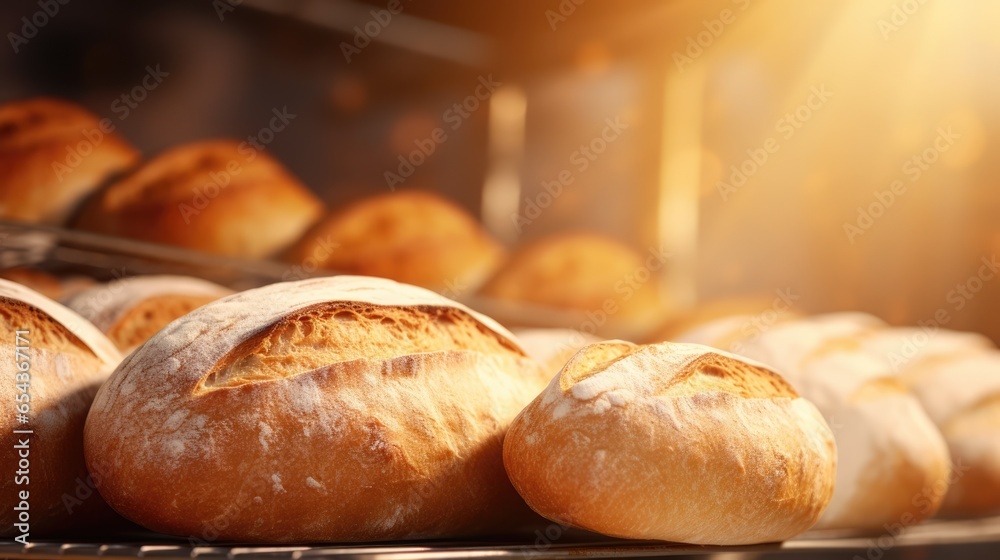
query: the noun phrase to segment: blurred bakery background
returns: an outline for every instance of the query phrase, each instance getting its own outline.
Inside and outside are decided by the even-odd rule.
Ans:
[[[999,5],[988,0],[949,2],[906,0],[750,0],[427,2],[406,0],[12,1],[0,4],[0,24],[9,44],[0,49],[0,103],[51,95],[80,105],[115,128],[148,162],[169,149],[212,138],[254,139],[323,203],[339,247],[351,248],[352,227],[337,212],[361,213],[364,231],[385,232],[384,216],[411,216],[381,263],[346,257],[326,269],[399,276],[391,263],[408,262],[408,273],[433,252],[449,252],[425,240],[399,248],[445,222],[432,210],[387,210],[367,219],[356,201],[412,191],[435,192],[476,218],[491,241],[469,251],[504,253],[477,266],[469,282],[426,281],[437,290],[476,302],[503,321],[508,304],[572,310],[555,322],[576,327],[603,311],[635,328],[615,330],[639,337],[705,306],[777,314],[861,309],[899,325],[932,322],[1000,339],[1000,279],[995,279],[1000,240],[1000,191],[995,187],[1000,88]],[[4,142],[0,128],[0,190],[4,220],[15,221],[12,192],[52,183],[50,164],[14,173],[31,142]],[[24,252],[11,229],[4,248],[3,267],[45,267],[44,255]],[[318,250],[302,241],[268,249],[262,259],[306,262]],[[57,225],[114,235],[112,216],[99,213],[88,228],[71,218]],[[464,244],[471,235],[456,221],[440,235]],[[86,245],[94,239],[56,232],[57,245]],[[104,179],[140,184],[128,164]],[[319,211],[302,225],[323,232]],[[476,258],[457,253],[455,269]],[[199,183],[182,188],[193,201]],[[632,306],[640,320],[616,309]],[[382,254],[369,243],[363,255]],[[175,200],[166,211],[183,214]]]

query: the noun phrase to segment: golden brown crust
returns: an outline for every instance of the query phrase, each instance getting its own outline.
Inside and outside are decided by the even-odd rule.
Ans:
[[[85,435],[88,464],[101,471],[101,492],[120,513],[151,529],[199,539],[207,527],[218,527],[219,539],[255,542],[327,542],[453,536],[501,530],[531,515],[503,476],[501,442],[508,423],[545,383],[539,366],[525,357],[509,333],[488,319],[428,291],[382,279],[341,276],[268,286],[218,300],[167,326],[130,356],[102,388],[92,408]]]
[[[29,423],[15,423],[14,413],[0,417],[0,445],[9,452],[0,454],[0,467],[12,474],[0,481],[0,492],[4,504],[15,504],[18,490],[30,490],[30,534],[48,534],[107,523],[113,515],[89,484],[88,475],[83,459],[82,434],[86,415],[98,387],[117,363],[118,357],[108,341],[103,340],[99,332],[66,309],[40,295],[5,281],[0,281],[0,334],[7,343],[0,346],[0,359],[13,368],[17,362],[24,362],[15,353],[15,331],[26,331],[27,345],[21,351],[27,356],[30,366],[27,392],[30,396]],[[17,429],[31,429],[29,485],[16,485],[13,473],[18,470],[18,453],[13,451],[20,440],[28,436],[13,433]],[[12,404],[20,393],[12,372],[10,382],[0,385],[0,398]],[[15,518],[12,506],[0,511],[1,534],[12,532]]]
[[[833,436],[817,411],[767,368],[706,347],[666,343],[641,347],[619,342],[606,342],[586,347],[572,359],[560,375],[513,423],[504,442],[504,462],[514,486],[536,512],[555,521],[618,537],[667,540],[703,544],[746,544],[783,540],[804,531],[815,523],[832,495],[835,464]]]
[[[52,98],[35,98],[0,105],[0,217],[24,221],[61,224],[83,198],[96,189],[109,178],[132,167],[138,162],[139,153],[114,132],[104,133],[99,118],[74,104]]]
[[[289,253],[288,259],[297,264],[345,273],[383,277],[436,290],[452,290],[474,289],[495,270],[506,251],[464,210],[437,195],[421,191],[401,191],[366,198],[349,205],[327,217],[303,237]]]
[[[125,313],[117,323],[108,331],[107,335],[118,348],[124,350],[131,349],[143,343],[169,323],[206,304],[219,298],[208,296],[199,296],[180,294],[171,294],[152,297],[138,304]]]
[[[263,258],[285,249],[319,218],[323,210],[322,203],[270,156],[233,141],[218,140],[189,144],[168,150],[127,176],[104,189],[85,205],[75,224],[82,229],[231,256],[249,258]]]

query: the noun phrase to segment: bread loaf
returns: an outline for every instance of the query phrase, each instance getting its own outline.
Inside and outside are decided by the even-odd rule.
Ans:
[[[349,205],[329,216],[306,234],[289,253],[289,260],[309,271],[324,269],[345,273],[383,277],[455,295],[476,289],[497,267],[505,254],[504,249],[465,211],[441,197],[423,191],[401,191],[367,198]]]
[[[105,180],[136,165],[140,154],[114,131],[114,124],[108,119],[101,120],[90,112],[69,102],[51,98],[35,98],[0,104],[0,218],[51,224],[62,224],[82,199],[99,187]]]
[[[122,352],[128,353],[172,321],[203,305],[232,293],[230,289],[201,279],[179,276],[140,276],[124,278],[80,292],[67,300],[66,305],[91,322],[107,335]]]
[[[751,544],[789,539],[816,523],[833,492],[836,452],[831,432],[814,406],[799,396],[780,376],[763,366],[705,346],[669,343],[641,346],[614,340],[587,346],[574,357],[513,423],[504,442],[504,462],[514,486],[536,512],[554,521],[617,537],[725,545]]]
[[[88,464],[102,463],[110,467],[101,477],[99,491],[117,511],[149,529],[197,539],[211,529],[222,540],[246,542],[325,542],[461,536],[484,531],[502,532],[530,514],[507,480],[502,466],[502,438],[512,418],[543,388],[546,377],[516,344],[512,335],[492,320],[429,291],[383,279],[341,276],[280,284],[243,292],[208,304],[171,323],[130,355],[100,390],[88,418],[85,439]]]
[[[241,258],[264,258],[284,250],[321,216],[323,204],[282,166],[267,154],[234,141],[218,140],[189,144],[170,149],[98,193],[88,201],[75,221],[76,227],[91,231]]]
[[[94,491],[84,463],[83,431],[86,415],[99,386],[121,359],[117,350],[98,330],[67,308],[23,286],[0,279],[0,329],[3,339],[0,349],[0,357],[10,378],[0,385],[0,399],[10,407],[0,418],[0,466],[7,475],[0,480],[0,492],[4,506],[0,513],[0,534],[7,536],[26,532],[17,523],[27,523],[30,540],[39,535],[63,533],[96,525],[106,526],[112,513]],[[27,422],[18,422],[13,403],[28,404]],[[13,509],[23,501],[28,503],[27,511]],[[16,337],[16,331],[27,331],[19,341]],[[30,430],[31,434],[15,434],[14,430]],[[21,492],[28,492],[27,500],[22,500]],[[26,368],[27,375],[21,375],[21,368]]]

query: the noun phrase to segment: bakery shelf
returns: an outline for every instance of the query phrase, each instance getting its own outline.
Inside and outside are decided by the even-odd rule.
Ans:
[[[35,267],[62,275],[80,274],[100,280],[109,280],[143,274],[172,274],[198,277],[238,290],[242,290],[282,281],[302,279],[315,276],[337,274],[332,271],[321,270],[311,273],[288,263],[273,261],[255,261],[214,255],[186,249],[76,230],[4,220],[0,220],[0,269],[25,266]],[[506,326],[579,329],[593,322],[585,312],[550,308],[536,305],[497,300],[472,293],[444,294],[494,318]],[[638,339],[642,333],[634,332],[625,323],[611,321],[602,326],[601,334],[610,338]]]
[[[252,261],[207,254],[189,250],[87,232],[5,220],[0,220],[0,268],[23,266],[35,266],[63,273],[85,274],[100,279],[141,274],[183,274],[205,278],[239,290],[289,278],[295,271],[290,265],[276,262]]]
[[[294,559],[327,557],[351,559],[422,560],[462,558],[517,558],[526,557],[544,559],[579,558],[633,558],[675,556],[700,556],[739,553],[752,557],[761,556],[786,558],[809,557],[823,554],[852,559],[856,555],[866,558],[869,550],[879,547],[881,551],[923,551],[931,548],[944,550],[945,554],[962,549],[961,558],[995,558],[1000,546],[1000,516],[982,519],[957,521],[933,521],[905,529],[898,535],[862,535],[839,532],[814,532],[784,543],[731,547],[712,547],[645,541],[632,541],[598,538],[585,533],[568,532],[550,544],[536,544],[538,537],[488,541],[420,541],[401,543],[301,546],[254,546],[230,545],[191,546],[186,542],[159,536],[133,535],[119,542],[80,542],[38,541],[25,546],[9,540],[0,543],[0,556],[14,558],[49,559],[88,558],[98,556],[128,558],[144,557],[165,558]],[[992,556],[977,555],[980,550],[993,552]]]

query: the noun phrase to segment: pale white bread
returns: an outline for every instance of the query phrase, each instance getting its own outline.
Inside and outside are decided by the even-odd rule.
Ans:
[[[918,327],[896,327],[870,331],[859,334],[859,341],[865,351],[878,358],[888,365],[893,372],[900,373],[926,359],[934,359],[955,354],[996,349],[991,340],[980,334],[942,329],[926,329]]]
[[[30,490],[30,527],[32,535],[64,533],[73,529],[110,524],[113,514],[100,498],[95,496],[82,500],[77,499],[77,484],[87,484],[82,445],[82,433],[86,415],[97,389],[121,359],[117,351],[99,331],[76,314],[57,303],[21,285],[0,279],[0,329],[7,343],[0,345],[0,360],[8,364],[9,382],[0,384],[0,399],[12,406],[24,392],[16,385],[27,382],[27,393],[30,398],[27,424],[17,421],[14,409],[0,417],[0,444],[7,452],[0,454],[0,468],[12,475],[0,481],[0,494],[9,497],[11,506],[0,511],[0,534],[5,535],[13,531],[15,494],[20,490]],[[22,438],[30,438],[30,488],[14,484],[18,458],[14,447]],[[19,363],[28,363],[28,378],[19,378]],[[32,435],[15,434],[13,430],[32,430]],[[14,331],[24,331],[19,341]]]
[[[978,516],[1000,511],[1000,351],[980,351],[963,354],[952,354],[933,359],[925,359],[902,373],[901,378],[913,391],[942,432],[948,444],[955,467],[953,481],[941,512],[948,516]]]
[[[793,383],[800,394],[815,403],[833,430],[838,450],[837,482],[833,498],[817,527],[824,528],[878,530],[905,517],[912,524],[934,515],[940,507],[946,491],[951,470],[948,450],[944,440],[915,397],[876,359],[864,353],[845,349],[832,341],[805,360]]]
[[[515,329],[514,332],[521,346],[529,356],[545,366],[547,373],[556,374],[575,353],[585,346],[601,341],[594,335],[571,329],[552,329]]]
[[[486,530],[502,531],[529,514],[502,474],[501,440],[511,419],[541,390],[547,377],[521,350],[510,333],[490,319],[427,290],[382,279],[341,276],[266,286],[214,301],[171,323],[128,357],[100,391],[88,419],[85,438],[88,463],[102,470],[100,491],[119,512],[148,528],[181,536],[197,536],[205,526],[227,519],[219,538],[253,542],[324,542],[458,536]]]
[[[1000,396],[1000,351],[983,351],[974,353],[956,355],[949,358],[927,362],[905,371],[901,377],[920,399],[931,418],[939,425],[945,426],[958,415],[976,406],[992,396]]]
[[[535,511],[554,521],[617,537],[664,540],[702,544],[735,545],[785,540],[810,528],[817,520],[832,495],[836,452],[831,432],[814,406],[800,397],[776,373],[752,361],[700,345],[671,343],[637,346],[617,340],[590,345],[577,354],[513,423],[504,443],[504,464],[515,487]]]
[[[66,305],[90,321],[109,337],[124,352],[129,352],[168,323],[204,304],[234,293],[230,289],[201,279],[185,276],[157,275],[128,277],[93,287],[76,294],[66,301]]]
[[[856,332],[860,330],[872,330],[885,328],[889,326],[881,319],[873,315],[867,313],[854,311],[846,311],[842,312],[832,312],[809,316],[806,320],[812,323],[822,326],[830,332]]]
[[[805,360],[819,348],[829,341],[855,336],[876,327],[880,322],[877,318],[863,313],[833,313],[778,323],[757,335],[740,341],[740,354],[767,364],[778,369],[783,375],[793,378],[798,375]]]
[[[950,470],[948,453],[941,436],[915,398],[894,377],[884,363],[863,351],[858,340],[880,326],[878,320],[866,315],[853,313],[819,316],[780,324],[743,343],[742,353],[777,368],[802,396],[815,403],[833,429],[838,445],[838,473],[834,498],[817,527],[875,530],[906,516],[915,522],[933,515],[940,507]]]

